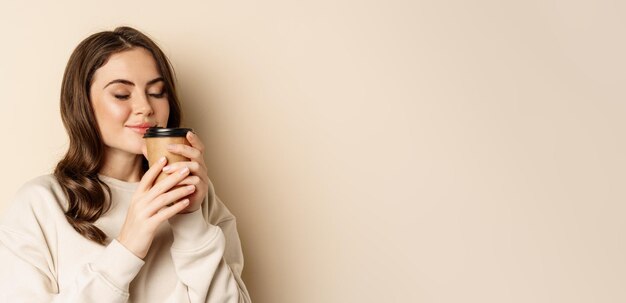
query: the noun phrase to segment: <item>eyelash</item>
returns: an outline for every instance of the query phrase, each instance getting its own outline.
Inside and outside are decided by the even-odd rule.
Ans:
[[[155,98],[163,98],[165,96],[166,92],[162,92],[158,94],[148,94],[151,96]],[[128,99],[130,95],[114,95],[114,97],[120,100],[126,100]]]

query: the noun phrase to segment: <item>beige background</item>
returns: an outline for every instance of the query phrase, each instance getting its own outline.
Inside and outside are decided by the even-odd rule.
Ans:
[[[0,4],[0,88],[3,170],[0,205],[4,205],[24,181],[51,171],[68,144],[57,108],[62,72],[72,49],[89,34],[124,24],[139,28],[155,38],[173,62],[179,78],[187,125],[196,128],[209,149],[206,159],[218,193],[237,217],[246,259],[244,276],[255,303],[361,302],[626,302],[625,176],[626,50],[626,1],[355,1],[182,1],[177,3],[146,1],[49,1]]]

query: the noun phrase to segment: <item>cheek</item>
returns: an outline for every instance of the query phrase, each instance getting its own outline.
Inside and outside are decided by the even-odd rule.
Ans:
[[[100,126],[103,128],[109,128],[123,125],[130,113],[130,108],[123,104],[106,100],[100,100],[104,102],[97,102],[94,106],[94,111]]]
[[[159,123],[159,124],[163,124],[164,128],[167,124],[169,115],[169,103],[165,102],[157,104],[154,108],[156,118]]]

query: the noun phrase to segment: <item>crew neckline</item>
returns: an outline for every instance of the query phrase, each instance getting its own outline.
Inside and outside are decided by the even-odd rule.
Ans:
[[[125,190],[132,191],[136,190],[139,185],[139,182],[129,182],[121,180],[111,177],[100,174],[98,174],[98,178],[109,185],[110,186]]]

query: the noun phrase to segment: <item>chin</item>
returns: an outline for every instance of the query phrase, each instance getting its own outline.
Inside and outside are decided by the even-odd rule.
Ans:
[[[146,148],[145,144],[134,144],[128,147],[127,152],[132,153],[138,155],[142,155],[144,154],[144,150],[146,150]]]
[[[132,151],[133,153],[139,155],[143,155],[145,150],[146,150],[145,145],[143,146],[141,146],[137,148],[134,148]]]

